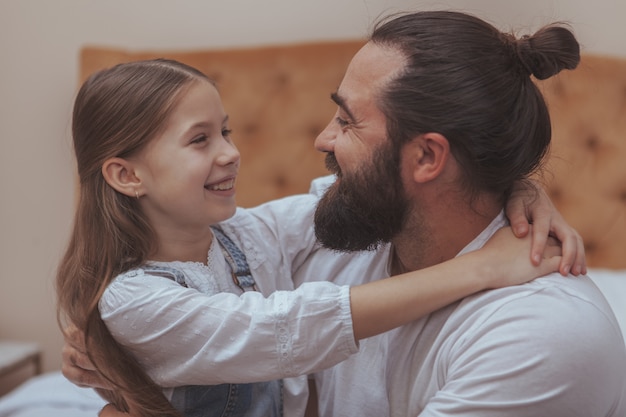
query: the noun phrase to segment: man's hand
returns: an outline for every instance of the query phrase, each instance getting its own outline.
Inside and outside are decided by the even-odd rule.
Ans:
[[[84,336],[83,332],[73,325],[70,325],[64,329],[65,341],[62,351],[62,373],[68,380],[78,386],[96,388],[111,389],[111,386],[106,379],[99,374],[92,363],[87,356],[84,341]]]
[[[506,205],[506,213],[514,233],[518,237],[525,237],[528,233],[532,222],[532,237],[531,260],[537,266],[542,260],[547,241],[550,236],[556,237],[562,243],[562,258],[559,268],[561,275],[567,275],[570,271],[573,275],[586,274],[587,270],[583,240],[576,230],[569,225],[557,210],[548,196],[538,183],[531,181],[527,182],[517,182],[511,195]]]
[[[106,406],[102,408],[100,412],[98,413],[98,417],[128,417],[133,415],[131,414],[119,411],[111,404],[107,404]]]

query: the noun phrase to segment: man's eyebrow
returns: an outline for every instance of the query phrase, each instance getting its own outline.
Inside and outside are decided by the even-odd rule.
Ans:
[[[346,103],[345,99],[338,94],[337,92],[332,92],[330,98],[331,96],[331,100],[335,102],[343,111],[345,111],[351,120],[351,121],[355,121],[356,120],[353,114],[350,110]]]

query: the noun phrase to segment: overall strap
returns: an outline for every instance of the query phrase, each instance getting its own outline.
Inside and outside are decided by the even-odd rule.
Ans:
[[[147,265],[141,268],[147,273],[154,275],[160,276],[174,280],[175,282],[184,287],[187,287],[184,274],[181,271],[171,267],[163,266],[151,265]]]
[[[224,255],[231,268],[233,280],[235,284],[245,291],[256,291],[257,289],[256,284],[249,268],[245,255],[229,237],[219,228],[219,227],[211,226],[212,230],[219,242]]]

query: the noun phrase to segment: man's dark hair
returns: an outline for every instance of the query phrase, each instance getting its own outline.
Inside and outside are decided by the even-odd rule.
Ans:
[[[399,50],[406,59],[406,66],[399,76],[389,83],[378,99],[378,105],[387,118],[387,132],[397,150],[405,143],[421,133],[438,132],[448,139],[452,153],[463,170],[464,186],[473,197],[481,190],[501,196],[504,202],[515,181],[525,179],[539,167],[548,149],[551,136],[550,118],[543,98],[531,77],[545,79],[565,69],[573,69],[578,65],[580,58],[578,42],[569,30],[557,24],[545,26],[533,35],[520,38],[502,32],[483,20],[467,14],[450,11],[426,11],[391,17],[379,22],[374,28],[369,40],[374,44]]]

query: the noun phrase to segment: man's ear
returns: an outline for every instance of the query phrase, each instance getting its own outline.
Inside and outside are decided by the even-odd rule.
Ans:
[[[438,133],[430,132],[421,135],[414,140],[413,144],[414,148],[413,161],[413,178],[416,183],[425,183],[438,178],[445,168],[450,157],[450,146],[446,137]]]
[[[102,173],[105,180],[112,188],[121,193],[130,197],[138,197],[140,193],[140,189],[142,184],[141,180],[136,175],[133,164],[129,161],[125,159],[117,157],[113,157],[105,161],[102,167]]]

